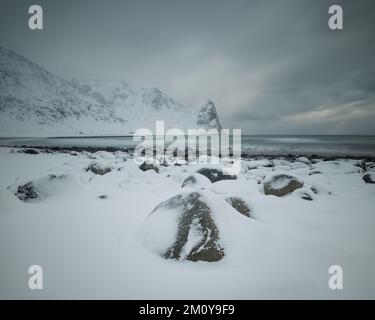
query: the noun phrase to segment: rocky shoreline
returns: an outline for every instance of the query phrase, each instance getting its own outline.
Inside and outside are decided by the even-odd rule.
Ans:
[[[74,155],[77,153],[86,152],[93,153],[103,151],[113,153],[119,151],[132,155],[135,147],[104,147],[82,146],[52,146],[12,145],[0,145],[0,148],[9,148],[17,149],[17,152],[29,154],[48,153],[65,153]],[[245,160],[250,159],[256,160],[265,159],[271,160],[274,159],[282,159],[290,161],[294,161],[300,157],[305,157],[311,160],[316,159],[327,161],[331,161],[343,159],[350,160],[362,160],[366,162],[375,162],[375,156],[355,154],[356,155],[340,154],[330,154],[330,155],[310,153],[289,153],[285,154],[277,153],[272,154],[259,152],[249,152],[243,150],[241,153],[241,158]],[[200,153],[197,150],[196,154],[198,158]],[[155,155],[156,151],[154,151]]]

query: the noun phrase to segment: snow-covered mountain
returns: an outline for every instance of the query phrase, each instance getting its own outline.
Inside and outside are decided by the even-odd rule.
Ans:
[[[83,81],[79,80],[67,81],[58,76],[51,73],[20,55],[10,50],[0,47],[0,135],[5,136],[58,136],[93,135],[123,135],[131,133],[140,128],[146,128],[155,131],[155,121],[164,120],[166,128],[221,128],[214,103],[210,100],[190,106],[184,106],[156,88],[136,90],[124,81]]]

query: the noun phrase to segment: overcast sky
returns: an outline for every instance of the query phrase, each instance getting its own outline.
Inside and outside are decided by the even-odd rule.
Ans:
[[[332,1],[322,0],[230,0],[225,1],[213,0],[105,0],[46,0],[2,0],[0,12],[0,44],[17,52],[64,78],[115,80],[125,80],[136,87],[157,87],[185,105],[209,98],[215,102],[223,128],[242,128],[243,132],[254,134],[375,134],[375,0]],[[28,8],[32,4],[41,4],[44,10],[45,31],[32,31],[27,28]],[[328,7],[333,4],[341,4],[344,12],[344,30],[333,31],[328,28]]]

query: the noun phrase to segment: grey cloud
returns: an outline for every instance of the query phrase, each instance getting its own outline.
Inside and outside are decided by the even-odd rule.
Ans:
[[[53,72],[67,78],[127,80],[137,86],[156,86],[183,103],[188,104],[207,98],[215,100],[223,126],[241,128],[248,133],[373,133],[375,90],[375,65],[372,60],[375,55],[375,3],[370,0],[353,1],[347,0],[287,0],[283,1],[273,0],[200,0],[190,1],[158,0],[59,1],[39,0],[45,11],[46,30],[34,33],[27,29],[27,7],[35,2],[24,0],[17,1],[4,0],[0,16],[0,43],[22,54]],[[332,4],[342,4],[344,11],[344,31],[332,31],[328,29],[328,7]],[[303,115],[331,109],[330,118],[319,121],[301,121]],[[368,111],[365,117],[353,111],[361,107],[359,102],[363,103]],[[348,114],[343,118],[337,110],[341,109]]]

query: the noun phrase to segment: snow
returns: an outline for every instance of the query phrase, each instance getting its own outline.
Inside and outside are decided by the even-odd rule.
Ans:
[[[109,135],[128,135],[141,128],[155,131],[155,121],[164,119],[166,129],[177,128],[184,130],[190,128],[221,128],[215,106],[212,101],[208,100],[187,106],[182,105],[156,88],[144,88],[137,91],[124,81],[81,81],[74,78],[72,82],[65,80],[12,51],[0,46],[0,136],[5,137],[47,137]]]
[[[373,275],[375,263],[375,185],[362,181],[363,172],[347,160],[336,160],[338,165],[325,161],[313,165],[324,173],[309,176],[308,171],[292,168],[286,172],[305,182],[303,190],[308,191],[314,186],[320,190],[311,202],[301,199],[297,192],[287,197],[264,196],[257,178],[271,173],[262,160],[254,170],[246,169],[255,164],[245,160],[237,180],[219,181],[208,186],[205,191],[200,191],[204,200],[212,210],[225,252],[224,258],[216,263],[164,260],[159,253],[165,245],[172,243],[176,232],[176,215],[168,210],[163,211],[161,221],[159,214],[157,226],[153,223],[152,210],[161,203],[185,190],[180,188],[183,180],[204,164],[161,167],[159,174],[151,170],[144,172],[123,153],[79,153],[75,156],[61,153],[42,153],[35,155],[13,152],[8,148],[0,148],[0,298],[58,298],[189,299],[218,299],[305,298],[322,299],[375,298],[375,279]],[[44,187],[46,176],[51,173],[67,173],[69,178],[56,188],[50,188],[48,197],[36,202],[22,202],[6,189],[16,181],[39,181]],[[27,290],[28,267],[33,264],[41,265],[44,271],[44,291]],[[334,292],[328,288],[328,267],[338,264],[344,268],[344,290]],[[224,200],[228,196],[241,196],[251,207],[251,218],[241,215]],[[93,161],[103,161],[114,170],[102,176],[93,174],[84,170]],[[186,252],[199,240],[199,230],[192,228]],[[99,195],[106,195],[107,199],[100,199]],[[284,172],[275,170],[272,174]]]
[[[191,224],[191,227],[188,234],[188,238],[187,241],[184,246],[181,253],[181,257],[182,259],[188,255],[192,250],[194,248],[203,240],[203,236],[202,229],[199,223],[199,219],[198,218],[194,218]],[[208,237],[206,241],[207,242],[209,241],[210,237]],[[201,247],[205,246],[203,244]],[[199,252],[199,248],[197,251]]]

